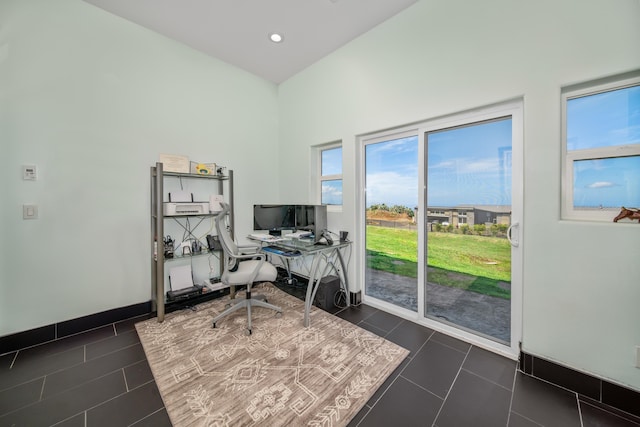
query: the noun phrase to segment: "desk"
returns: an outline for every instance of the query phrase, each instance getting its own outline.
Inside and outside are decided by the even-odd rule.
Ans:
[[[350,306],[350,298],[348,280],[346,266],[341,251],[351,245],[351,242],[340,242],[334,241],[333,245],[317,245],[306,243],[304,240],[293,239],[289,240],[280,240],[273,243],[276,246],[286,249],[286,251],[274,252],[268,249],[269,243],[263,248],[263,252],[269,254],[281,257],[286,263],[289,272],[289,261],[298,257],[313,257],[305,299],[305,308],[303,324],[307,328],[310,324],[310,310],[316,295],[321,280],[328,272],[333,271],[337,274],[340,281],[340,285],[345,294],[346,305]],[[321,271],[320,266],[323,259],[325,262],[325,266]],[[336,261],[340,264],[336,267]]]

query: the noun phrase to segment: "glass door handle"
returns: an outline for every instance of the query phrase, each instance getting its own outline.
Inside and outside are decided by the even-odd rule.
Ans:
[[[516,222],[512,224],[508,227],[507,234],[507,238],[509,242],[513,247],[518,247],[519,245],[519,241],[517,233],[515,237],[515,239],[512,235],[513,229],[514,227],[518,229],[519,232],[519,224],[520,223]]]

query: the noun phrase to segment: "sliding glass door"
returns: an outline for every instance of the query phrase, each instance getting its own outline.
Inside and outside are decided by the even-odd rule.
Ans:
[[[362,227],[364,239],[364,297],[367,302],[446,332],[452,332],[488,347],[494,347],[503,354],[517,355],[521,331],[521,291],[522,251],[520,245],[522,214],[522,103],[514,102],[424,122],[412,128],[362,138]]]
[[[427,253],[426,262],[426,316],[506,345],[510,345],[511,325],[511,245],[506,237],[512,222],[511,214],[512,186],[512,122],[510,116],[467,125],[425,133],[427,178],[426,209]]]
[[[416,312],[418,308],[417,276],[418,270],[417,248],[418,234],[415,213],[418,191],[418,138],[415,134],[407,136],[398,135],[370,140],[365,145],[365,249],[365,295],[369,296],[398,307]]]

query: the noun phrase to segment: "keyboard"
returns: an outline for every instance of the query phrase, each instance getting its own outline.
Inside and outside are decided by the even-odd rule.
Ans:
[[[262,248],[262,252],[263,251],[274,253],[278,255],[289,256],[297,256],[302,254],[299,250],[295,250],[278,246],[270,245],[272,246],[267,246]]]

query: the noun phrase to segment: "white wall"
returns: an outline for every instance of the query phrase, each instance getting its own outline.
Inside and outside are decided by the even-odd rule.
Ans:
[[[256,163],[259,158],[277,166],[278,115],[276,86],[236,68],[206,56],[78,0],[3,0],[0,4],[0,115],[2,193],[0,200],[0,336],[149,300],[151,295],[150,268],[149,168],[158,160],[159,153],[184,154],[195,160],[221,164],[235,170],[236,221],[240,233],[246,234],[251,226],[251,205],[256,198],[278,199],[278,185],[265,185],[265,178],[275,170]],[[21,180],[22,164],[37,164],[39,177],[35,183]],[[22,204],[35,202],[39,207],[39,220],[22,220]]]
[[[466,1],[422,0],[410,8],[280,85],[281,157],[290,167],[283,169],[280,184],[283,195],[308,192],[309,182],[295,178],[304,175],[309,163],[293,161],[309,158],[310,146],[342,139],[344,158],[344,213],[332,216],[333,224],[353,232],[355,225],[357,135],[414,122],[517,97],[524,96],[525,209],[523,226],[524,276],[523,350],[640,390],[640,369],[634,368],[634,347],[640,344],[640,226],[636,224],[599,224],[560,221],[560,169],[561,165],[560,88],[565,85],[640,68],[640,2],[636,0],[562,0],[520,1],[506,0]],[[362,277],[352,271],[356,283],[362,286]]]
[[[0,336],[149,299],[149,168],[162,152],[185,154],[196,160],[215,161],[235,170],[238,235],[246,234],[250,226],[250,205],[257,200],[298,200],[308,194],[309,146],[343,139],[345,210],[329,216],[333,228],[355,230],[355,136],[519,96],[525,99],[524,332],[524,350],[640,390],[640,370],[633,367],[633,346],[640,344],[639,225],[560,222],[560,86],[640,68],[640,2],[636,0],[544,0],[533,2],[508,0],[464,1],[424,0],[281,85],[279,89],[240,70],[207,57],[78,0],[3,0],[0,4],[0,146],[4,168],[0,168]],[[20,219],[23,203],[38,203],[41,217],[31,222]],[[38,182],[21,181],[21,165],[34,163],[40,168]],[[273,172],[279,163],[287,165],[277,177]],[[254,159],[270,159],[268,170]],[[280,154],[273,149],[280,139]]]

